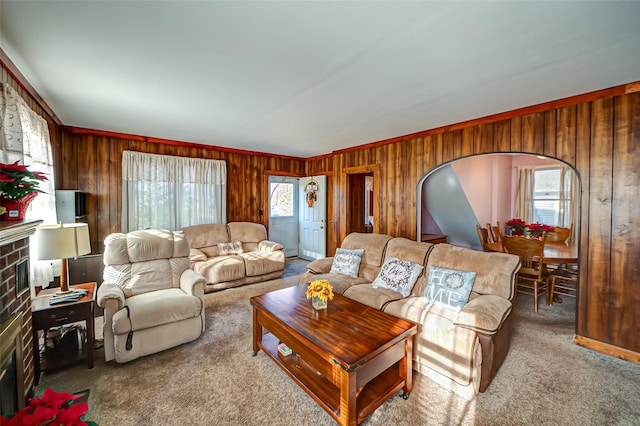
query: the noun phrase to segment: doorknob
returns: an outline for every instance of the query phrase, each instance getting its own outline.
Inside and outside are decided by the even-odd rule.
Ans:
[[[320,226],[319,230],[320,229],[324,229],[324,226]]]

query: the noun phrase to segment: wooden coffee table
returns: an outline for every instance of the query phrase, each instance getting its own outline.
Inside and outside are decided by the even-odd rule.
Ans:
[[[416,325],[337,294],[325,310],[315,311],[305,296],[306,284],[275,291],[251,298],[250,302],[253,309],[253,348],[254,356],[261,349],[325,410],[341,425],[357,425],[400,389],[404,391],[403,398],[407,398],[412,389],[412,352],[413,336],[417,330]],[[281,341],[293,350],[293,354],[285,356],[278,352],[278,345]],[[265,335],[262,328],[269,330]]]

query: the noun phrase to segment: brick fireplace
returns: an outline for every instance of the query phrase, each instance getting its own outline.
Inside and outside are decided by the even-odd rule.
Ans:
[[[14,330],[15,338],[3,338],[0,353],[7,356],[0,360],[6,365],[21,371],[16,371],[14,380],[23,382],[8,385],[3,382],[3,386],[13,387],[15,393],[23,393],[15,396],[19,408],[26,402],[26,398],[33,394],[34,382],[34,359],[32,337],[31,294],[28,265],[29,257],[29,236],[34,233],[36,227],[42,221],[26,221],[24,222],[0,222],[0,329],[6,329],[9,334]],[[3,393],[8,390],[3,389]]]

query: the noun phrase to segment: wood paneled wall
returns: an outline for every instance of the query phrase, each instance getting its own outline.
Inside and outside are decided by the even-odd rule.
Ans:
[[[78,189],[88,193],[87,206],[91,239],[95,241],[102,241],[109,233],[121,231],[122,180],[121,175],[122,151],[128,150],[156,154],[223,160],[227,163],[227,221],[248,221],[266,224],[266,217],[259,212],[264,209],[264,196],[266,192],[263,179],[265,172],[304,175],[304,161],[291,158],[279,158],[275,156],[263,156],[223,151],[195,145],[176,145],[168,143],[152,142],[116,137],[64,131],[61,149],[57,154],[62,168],[62,177],[59,181],[59,189]]]
[[[484,123],[443,130],[391,143],[372,144],[368,146],[334,153],[332,165],[327,163],[325,158],[311,159],[307,164],[307,171],[323,169],[333,173],[334,207],[332,211],[335,237],[331,244],[334,250],[346,236],[344,210],[345,194],[341,192],[340,179],[346,169],[371,164],[379,164],[380,184],[373,192],[380,197],[379,232],[416,240],[416,204],[417,184],[422,176],[434,168],[450,161],[475,154],[519,152],[549,156],[565,161],[576,168],[580,175],[582,187],[580,237],[580,294],[576,341],[581,344],[620,357],[640,362],[640,243],[640,93],[636,92],[564,106]]]
[[[435,167],[453,160],[480,153],[522,152],[550,156],[563,160],[575,167],[581,177],[580,280],[576,343],[640,363],[640,184],[640,84],[635,83],[616,91],[605,90],[575,98],[575,102],[542,108],[532,107],[521,113],[491,117],[425,132],[412,137],[403,137],[391,143],[375,143],[310,159],[306,161],[219,151],[195,146],[180,146],[108,136],[63,132],[55,122],[3,68],[2,81],[8,82],[50,122],[59,189],[80,189],[90,193],[88,206],[92,239],[98,241],[111,232],[120,230],[121,181],[120,164],[122,151],[126,149],[145,152],[227,160],[228,171],[228,220],[264,222],[258,211],[264,207],[264,171],[278,171],[309,176],[323,174],[328,176],[329,211],[328,254],[332,254],[345,236],[344,191],[340,188],[345,170],[371,165],[379,171],[379,183],[374,192],[379,195],[378,232],[416,239],[416,186],[421,177]]]

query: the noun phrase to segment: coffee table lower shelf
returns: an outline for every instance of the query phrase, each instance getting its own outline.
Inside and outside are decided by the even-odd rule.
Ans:
[[[295,353],[285,356],[279,353],[278,349],[279,339],[271,333],[262,335],[262,340],[259,344],[260,348],[308,394],[326,411],[339,422],[341,421],[340,404],[340,389]],[[374,378],[357,391],[356,408],[357,424],[361,422],[387,400],[405,386],[405,381],[400,375],[399,363],[397,362],[382,373]]]

